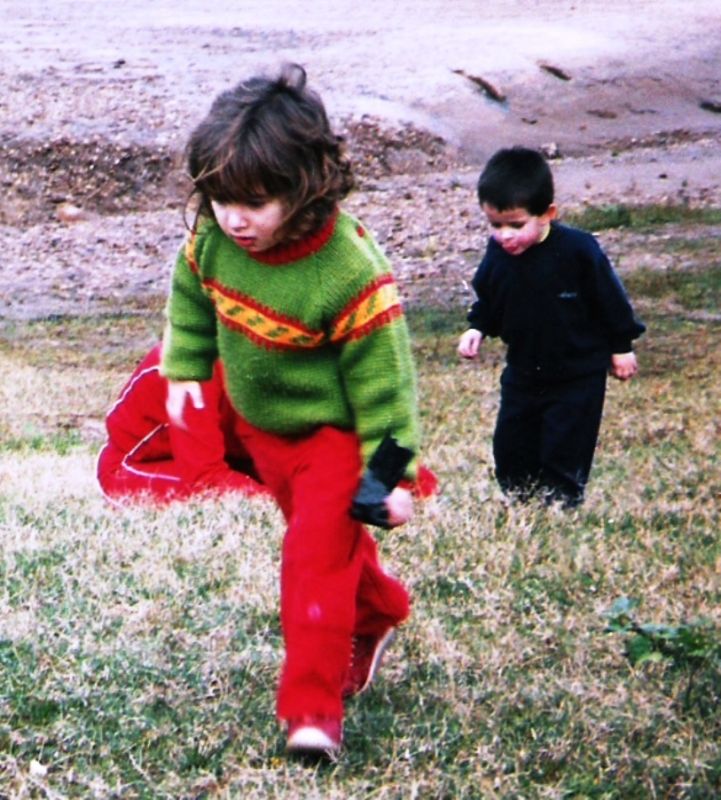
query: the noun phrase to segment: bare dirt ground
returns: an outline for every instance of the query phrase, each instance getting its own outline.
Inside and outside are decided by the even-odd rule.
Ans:
[[[485,236],[472,189],[482,162],[498,147],[518,143],[540,147],[552,157],[561,207],[606,203],[680,203],[721,206],[721,6],[717,0],[680,3],[667,0],[511,0],[502,4],[479,0],[440,0],[294,3],[289,0],[202,3],[198,1],[0,0],[3,28],[0,40],[0,221],[5,256],[0,266],[0,321],[147,308],[164,296],[173,257],[183,236],[182,206],[187,190],[182,174],[182,149],[190,129],[201,119],[214,95],[248,74],[275,69],[283,60],[303,63],[354,157],[359,187],[347,204],[374,231],[391,257],[409,302],[466,303],[467,283]],[[654,238],[615,234],[607,246],[624,268],[664,260]]]

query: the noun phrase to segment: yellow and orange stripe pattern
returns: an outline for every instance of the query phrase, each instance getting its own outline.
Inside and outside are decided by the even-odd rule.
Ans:
[[[367,335],[372,331],[390,322],[402,314],[402,309],[396,284],[391,274],[383,276],[372,283],[341,312],[332,324],[330,336],[332,342],[337,343],[358,339]]]
[[[403,315],[396,282],[391,274],[385,274],[374,281],[348,303],[332,323],[329,332],[311,329],[301,321],[284,316],[248,296],[208,279],[202,281],[204,289],[214,304],[220,323],[247,336],[258,345],[273,348],[302,350],[316,348],[328,341],[338,344],[362,338],[382,326]],[[195,235],[187,243],[185,253],[188,265],[192,272],[199,273],[195,255]]]
[[[324,332],[311,330],[300,321],[283,316],[247,296],[221,286],[211,281],[203,281],[204,287],[215,306],[219,321],[226,326],[242,333],[259,345],[272,348],[311,349],[320,346],[326,338]]]

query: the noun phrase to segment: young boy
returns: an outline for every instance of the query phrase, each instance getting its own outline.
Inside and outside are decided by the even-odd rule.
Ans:
[[[484,336],[500,336],[507,346],[507,363],[501,379],[501,401],[493,442],[496,476],[502,489],[524,498],[540,494],[549,502],[559,499],[566,508],[582,503],[597,440],[603,406],[607,371],[622,382],[633,377],[638,369],[631,342],[646,330],[637,320],[618,277],[592,235],[557,223],[552,173],[541,153],[526,148],[515,147],[495,152],[477,182],[478,200],[493,232],[472,284],[477,297],[468,314],[469,329],[461,336],[457,351],[463,358],[475,359]]]

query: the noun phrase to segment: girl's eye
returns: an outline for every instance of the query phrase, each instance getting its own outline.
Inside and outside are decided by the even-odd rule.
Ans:
[[[257,197],[243,198],[242,200],[230,198],[220,200],[212,198],[212,202],[219,206],[224,207],[236,205],[254,209],[258,209],[264,207],[269,201],[267,197]]]

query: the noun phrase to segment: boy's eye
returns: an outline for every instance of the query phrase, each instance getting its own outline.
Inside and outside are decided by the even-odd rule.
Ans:
[[[511,228],[515,230],[520,230],[525,226],[526,222],[511,222],[507,223],[493,222],[490,224],[493,229],[496,230],[506,227]]]

